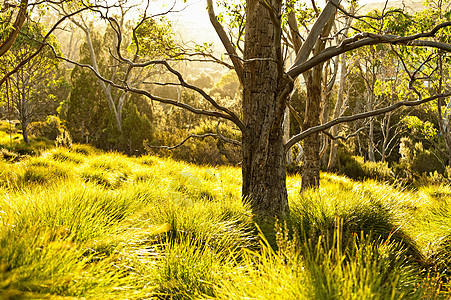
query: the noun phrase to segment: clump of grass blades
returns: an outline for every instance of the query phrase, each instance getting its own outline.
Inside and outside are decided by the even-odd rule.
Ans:
[[[429,268],[431,272],[436,274],[440,277],[440,281],[451,293],[451,284],[450,280],[451,276],[451,234],[449,234],[436,241],[434,252],[429,256],[429,260],[430,264]]]
[[[15,164],[11,164],[7,163],[4,161],[0,160],[0,186],[5,188],[8,189],[16,188],[20,182],[21,177],[22,179],[23,170]]]
[[[157,158],[153,156],[145,155],[136,159],[138,163],[145,165],[149,165],[150,166],[154,164],[157,160]]]
[[[153,224],[161,224],[166,223],[170,224],[172,230],[167,235],[168,241],[177,239],[181,236],[189,236],[196,239],[199,243],[204,244],[208,242],[210,246],[219,249],[224,248],[230,251],[235,251],[242,248],[253,247],[255,240],[252,234],[252,225],[249,211],[238,202],[234,203],[208,202],[194,202],[190,199],[182,198],[177,201],[161,201],[149,206],[146,213],[143,217]]]
[[[122,173],[118,172],[111,172],[104,170],[100,170],[95,168],[87,167],[82,170],[80,176],[84,181],[94,183],[107,188],[115,188],[120,186],[122,182],[126,180]]]
[[[73,242],[58,238],[55,240],[54,236],[50,237],[47,233],[42,233],[37,235],[35,231],[31,231],[26,233],[21,233],[21,239],[11,233],[2,232],[0,239],[0,257],[2,272],[0,272],[0,299],[12,294],[15,298],[10,299],[41,299],[38,295],[49,294],[67,294],[70,286],[77,275],[83,273],[84,261],[78,248]]]
[[[158,285],[157,294],[161,297],[171,299],[187,299],[210,298],[216,296],[215,286],[223,280],[227,266],[233,263],[232,257],[227,248],[215,248],[210,246],[211,240],[200,240],[196,237],[192,237],[184,235],[180,235],[177,239],[170,242],[161,250],[164,257],[158,265],[156,281]]]
[[[69,149],[63,148],[59,147],[61,148],[58,148],[53,151],[52,152],[51,156],[53,160],[61,162],[65,162],[72,163],[77,165],[83,163],[86,159],[81,155],[75,152],[75,153],[70,151]]]
[[[320,236],[331,238],[328,232],[333,232],[335,226],[336,218],[340,218],[343,223],[342,241],[346,243],[350,242],[354,234],[364,233],[369,237],[374,236],[385,240],[389,239],[403,244],[412,263],[425,264],[425,257],[414,239],[406,233],[403,227],[403,223],[410,218],[397,210],[396,206],[400,204],[396,201],[386,202],[381,202],[367,195],[357,193],[353,190],[329,192],[330,187],[324,190],[304,192],[294,200],[291,206],[291,222],[303,236],[313,240],[318,240]]]
[[[212,190],[211,186],[208,181],[205,180],[193,173],[184,171],[172,177],[170,188],[183,193],[187,195],[193,199],[200,199],[212,201],[216,199],[216,193]]]
[[[244,249],[239,260],[236,260],[217,288],[216,295],[218,299],[293,299],[313,299],[311,290],[310,279],[299,251],[299,247],[295,246],[296,240],[287,239],[287,236],[277,240],[278,248],[277,252],[272,248],[261,231],[259,232],[259,244],[258,251],[248,249]]]
[[[88,144],[73,144],[71,150],[82,155],[88,156],[91,155],[100,154],[100,151]]]
[[[388,240],[378,237],[374,238],[363,233],[354,235],[349,239],[343,240],[342,226],[338,218],[336,229],[323,235],[316,239],[301,239],[302,258],[308,272],[316,299],[423,299],[426,289],[417,287],[422,283],[420,275],[420,269],[414,266],[405,254],[407,250],[402,243],[388,239]]]
[[[18,233],[25,233],[31,231],[35,232],[38,236],[42,233],[54,233],[56,238],[64,233],[67,237],[76,242],[84,241],[104,235],[114,231],[117,225],[140,204],[127,197],[126,193],[111,193],[98,186],[90,184],[81,185],[75,182],[61,186],[50,186],[42,191],[34,190],[31,196],[27,191],[24,195],[19,192],[2,195],[0,199],[2,210],[9,220],[9,227],[5,227],[5,232]]]
[[[63,164],[46,161],[33,161],[23,167],[22,171],[23,171],[22,175],[18,182],[18,185],[41,184],[55,183],[56,182],[73,177],[73,173],[69,166]]]
[[[113,153],[109,153],[92,157],[87,161],[87,165],[83,167],[80,175],[82,179],[89,181],[111,188],[116,188],[120,186],[131,178],[133,173],[131,168],[132,162],[124,156]]]

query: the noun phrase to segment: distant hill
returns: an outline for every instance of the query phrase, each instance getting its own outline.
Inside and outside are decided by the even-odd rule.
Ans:
[[[397,8],[404,9],[406,12],[411,13],[421,11],[424,7],[422,3],[422,1],[403,0],[401,1],[389,1],[387,5],[387,8]],[[364,4],[359,12],[361,14],[366,13],[368,12],[376,9],[381,10],[383,9],[386,3],[385,1],[381,2],[378,2],[374,3]]]

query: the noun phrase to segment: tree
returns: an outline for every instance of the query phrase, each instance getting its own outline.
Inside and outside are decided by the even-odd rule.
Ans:
[[[10,101],[22,126],[22,134],[25,142],[29,143],[27,128],[30,123],[40,117],[45,119],[48,114],[56,113],[57,102],[54,95],[55,87],[63,81],[58,81],[58,69],[59,61],[54,58],[50,50],[51,49],[47,49],[31,60],[17,71],[14,75],[9,78],[9,83],[4,91],[3,97]],[[0,58],[0,61],[5,74],[8,69],[12,68],[27,57],[33,51],[40,45],[35,40],[42,38],[43,26],[39,23],[24,26],[26,35],[17,38],[12,48]],[[58,51],[59,47],[55,39],[51,37],[49,42],[52,42],[52,47]]]
[[[102,133],[105,127],[105,117],[108,113],[108,109],[107,104],[101,90],[96,87],[96,78],[90,71],[77,67],[72,71],[71,78],[72,88],[70,96],[67,100],[63,102],[60,108],[60,116],[65,122],[66,126],[70,133],[74,142],[85,143],[89,142],[99,147],[98,141],[102,138]]]
[[[116,47],[118,63],[134,68],[146,67],[156,65],[163,66],[178,81],[165,84],[179,86],[201,95],[208,105],[208,109],[198,108],[173,99],[156,96],[144,88],[132,87],[122,82],[115,82],[106,78],[91,66],[78,64],[92,70],[99,79],[119,89],[143,95],[153,100],[183,108],[193,113],[219,118],[234,123],[242,132],[242,153],[243,157],[242,168],[243,180],[242,193],[245,201],[249,202],[255,213],[265,218],[285,217],[288,213],[285,166],[285,154],[295,144],[310,135],[326,130],[334,125],[386,113],[403,106],[415,106],[450,94],[441,93],[426,97],[419,95],[417,100],[403,100],[389,106],[350,116],[340,117],[326,123],[308,128],[292,137],[284,144],[282,123],[287,101],[294,87],[294,80],[302,74],[343,53],[369,45],[384,44],[430,47],[434,47],[446,51],[451,51],[451,45],[429,39],[451,24],[451,22],[444,22],[423,32],[402,36],[386,33],[381,31],[371,32],[361,32],[336,44],[318,51],[318,40],[326,36],[327,26],[335,17],[337,7],[344,13],[349,14],[339,4],[339,0],[330,0],[318,16],[298,51],[293,64],[286,70],[284,65],[282,7],[282,0],[263,1],[247,0],[245,4],[245,35],[239,39],[244,45],[242,58],[236,53],[241,47],[234,47],[214,13],[212,0],[207,0],[210,19],[224,46],[243,87],[242,117],[225,107],[220,105],[211,96],[201,89],[185,81],[181,73],[174,69],[167,60],[133,60],[122,56],[120,44]],[[410,81],[416,81],[418,77],[413,77]]]

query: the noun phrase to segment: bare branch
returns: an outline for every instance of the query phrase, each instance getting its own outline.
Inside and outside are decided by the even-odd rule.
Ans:
[[[148,144],[145,146],[149,147],[147,148],[172,150],[177,148],[181,146],[190,139],[192,138],[196,138],[203,139],[207,137],[212,137],[220,139],[224,141],[225,142],[233,144],[238,146],[242,146],[240,142],[232,139],[227,138],[221,134],[220,134],[219,130],[220,118],[219,120],[216,129],[217,134],[213,133],[207,133],[198,135],[196,134],[191,134],[188,136],[178,144],[173,146],[153,146]]]
[[[292,113],[299,125],[301,128],[303,125],[303,123],[300,116],[299,116],[297,112],[288,100],[287,102],[287,106],[289,109],[291,113]]]
[[[228,138],[222,135],[219,131],[219,127],[221,120],[219,117],[218,121],[218,125],[217,123],[216,129],[217,137],[224,141],[225,142],[233,144],[239,146],[241,146],[241,143],[238,141],[231,139]]]
[[[304,62],[297,62],[288,70],[287,74],[294,78],[317,65],[333,57],[345,52],[359,48],[364,46],[380,44],[397,44],[411,46],[420,46],[437,48],[451,53],[451,44],[425,40],[417,40],[421,38],[432,37],[441,29],[451,26],[451,22],[445,22],[438,25],[428,32],[415,34],[413,35],[402,37],[394,35],[385,35],[369,33],[367,32],[358,34],[342,41],[339,45],[328,47],[319,54]]]
[[[181,86],[192,90],[196,92],[202,96],[206,100],[216,109],[223,112],[227,115],[226,119],[228,119],[235,123],[242,130],[244,126],[239,118],[235,113],[228,109],[220,105],[210,96],[206,92],[199,88],[186,82],[183,77],[182,74],[170,66],[166,60],[152,60],[138,63],[130,60],[120,55],[120,48],[118,43],[117,49],[120,62],[121,61],[129,65],[128,74],[132,68],[141,68],[146,67],[152,65],[163,65],[166,69],[177,77],[179,81]],[[112,18],[108,19],[115,24],[117,28],[115,30],[119,39],[121,35],[120,28],[118,25],[116,20]],[[131,91],[130,87],[120,86],[117,85],[116,87]],[[104,82],[106,82],[98,72],[97,72],[96,76]],[[152,99],[150,96],[144,93],[140,92],[142,94],[147,96]],[[74,63],[75,62],[62,58],[67,61]],[[162,102],[161,100],[154,99],[154,100]],[[219,114],[215,116],[220,117]],[[136,55],[134,59],[136,61]],[[210,113],[207,114],[211,115]]]
[[[388,16],[392,14],[400,14],[408,18],[409,16],[406,14],[400,9],[394,9],[387,11],[385,11],[387,6],[388,1],[385,1],[384,8],[380,15],[378,16],[374,16],[368,15],[358,16],[351,12],[346,11],[345,9],[338,5],[336,5],[336,8],[342,12],[345,16],[352,18],[364,23],[370,27],[376,30],[380,30],[379,29],[374,27],[371,23],[370,23],[364,20],[366,19],[377,20],[382,20]]]
[[[244,69],[243,65],[240,60],[237,59],[237,54],[235,49],[229,39],[221,24],[217,20],[213,7],[213,0],[207,0],[207,5],[210,21],[214,28],[222,43],[231,59],[241,84],[243,84],[244,80]]]
[[[19,6],[19,10],[15,21],[13,25],[13,29],[9,35],[6,39],[0,46],[0,57],[4,55],[12,46],[14,43],[26,18],[27,14],[28,0],[21,0],[21,2]]]
[[[294,49],[297,53],[300,49],[302,45],[302,40],[297,22],[296,16],[295,13],[294,8],[290,3],[289,7],[290,11],[288,15],[288,25],[290,29],[291,37]]]
[[[335,125],[342,123],[349,122],[370,117],[387,113],[396,109],[403,106],[407,106],[409,107],[416,106],[432,101],[441,97],[447,97],[451,96],[451,92],[446,93],[442,93],[426,98],[418,100],[412,101],[404,101],[398,102],[390,106],[379,109],[357,114],[356,115],[341,117],[330,121],[322,125],[315,126],[308,129],[298,134],[293,136],[285,145],[285,151],[287,151],[296,143],[302,140],[306,137],[314,133],[323,131]]]
[[[213,55],[214,54],[203,52],[195,52],[191,53],[184,49],[179,49],[182,50],[176,54],[179,56],[186,56],[184,57],[183,57],[183,61],[198,62],[213,62],[221,65],[229,69],[235,69],[235,67],[234,66],[229,64]],[[196,57],[196,56],[200,57],[204,57],[204,59],[201,58],[197,59],[187,58],[190,57]],[[179,61],[181,60],[176,58],[174,59],[168,59],[171,61],[175,61],[175,60]]]
[[[336,11],[336,7],[340,2],[342,0],[331,0],[327,2],[325,7],[317,19],[305,41],[297,53],[297,55],[294,63],[290,70],[294,67],[298,65],[303,64],[308,58],[313,48],[316,43],[316,41],[320,36],[325,26],[330,20],[330,19],[334,17]],[[288,74],[293,78],[297,77],[302,72],[294,76],[291,74]]]
[[[145,90],[134,88],[125,83],[122,86],[116,83],[103,77],[97,70],[90,65],[82,64],[58,55],[54,48],[50,45],[48,45],[52,50],[56,58],[60,59],[83,68],[87,68],[91,70],[99,80],[106,83],[115,88],[143,95],[149,98],[149,99],[183,108],[196,114],[200,114],[220,118],[228,119],[234,123],[243,131],[244,126],[235,114],[226,108],[219,106],[213,98],[212,98],[201,89],[185,82],[181,74],[170,66],[166,61],[157,61],[147,62],[146,65],[155,64],[163,64],[169,71],[177,76],[180,82],[180,85],[195,91],[199,93],[215,107],[221,111],[206,110],[197,108],[175,100],[156,96]]]
[[[346,136],[334,136],[328,132],[326,131],[321,132],[330,138],[330,139],[335,140],[341,139],[342,140],[346,140],[350,139],[350,138],[358,135],[364,128],[363,126],[356,131],[351,134],[350,134]]]
[[[91,7],[86,6],[74,12],[63,17],[54,24],[54,25],[43,38],[40,42],[41,44],[36,51],[23,60],[12,70],[4,75],[3,77],[0,81],[0,88],[6,80],[13,74],[15,73],[26,64],[35,57],[39,54],[46,45],[49,45],[46,41],[53,32],[63,21],[84,11],[91,8]],[[52,50],[54,51],[53,47]]]
[[[191,138],[198,138],[202,139],[208,137],[217,137],[217,135],[213,133],[208,133],[200,135],[192,134],[191,134],[183,140],[178,144],[173,146],[154,146],[147,144],[146,146],[149,148],[157,149],[161,149],[172,150],[177,148],[181,146],[187,141]]]

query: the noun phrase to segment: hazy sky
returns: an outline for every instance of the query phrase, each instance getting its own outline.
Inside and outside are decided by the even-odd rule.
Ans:
[[[193,41],[197,43],[208,42],[213,42],[219,51],[221,51],[222,45],[213,28],[210,22],[206,8],[206,0],[187,0],[186,4],[183,1],[177,0],[178,3],[174,10],[181,10],[180,12],[172,13],[167,17],[172,21],[178,35],[178,39],[184,42]],[[174,0],[158,0],[152,3],[152,12],[157,13],[165,11],[172,7]],[[359,0],[360,5],[364,5],[374,3],[383,3],[385,0]],[[323,0],[317,0],[318,6],[324,7],[325,3]],[[420,1],[422,0],[403,0],[407,2]],[[215,8],[216,13],[218,13],[219,8]],[[304,0],[309,4],[310,4],[310,0]],[[399,2],[402,0],[389,0]]]

